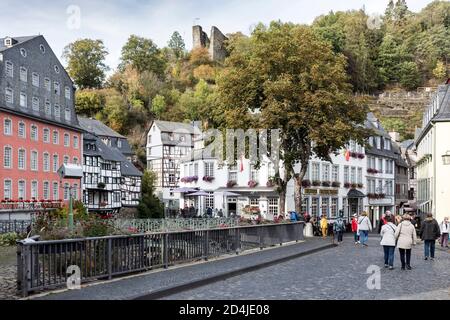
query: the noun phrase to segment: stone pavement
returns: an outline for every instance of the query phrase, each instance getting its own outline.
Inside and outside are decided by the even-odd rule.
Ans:
[[[15,300],[20,298],[16,294],[16,286],[17,288],[16,279],[16,275],[17,271],[16,262],[17,259],[16,254],[16,247],[0,247],[0,300]]]
[[[340,300],[350,300],[369,299],[373,300],[396,299],[418,300],[427,299],[443,299],[450,300],[450,254],[448,250],[437,249],[435,261],[423,261],[423,245],[420,241],[413,251],[411,264],[414,270],[408,271],[401,271],[399,256],[397,249],[394,263],[396,268],[390,271],[384,268],[383,254],[378,235],[371,235],[368,248],[356,246],[350,237],[345,237],[343,243],[337,249],[327,250],[272,266],[195,289],[168,296],[163,299],[174,300],[182,299],[193,300],[225,300],[229,299],[246,300],[259,300],[264,299],[287,300],[327,299]],[[372,274],[365,273],[370,265],[380,266],[380,289],[371,290],[367,289],[367,280]]]
[[[96,300],[101,299],[112,300],[135,299],[144,297],[152,298],[147,295],[154,295],[159,292],[172,288],[179,288],[179,286],[190,286],[197,281],[203,281],[210,278],[228,274],[231,272],[239,273],[246,269],[252,268],[256,268],[264,264],[269,264],[281,259],[289,259],[290,257],[308,253],[327,248],[332,248],[331,241],[313,238],[301,243],[278,246],[260,251],[259,249],[252,252],[244,253],[238,256],[232,255],[227,258],[222,258],[203,263],[196,263],[186,266],[171,267],[167,270],[156,270],[148,273],[101,283],[92,285],[85,286],[80,290],[68,290],[41,296],[30,297],[30,299],[45,300]]]

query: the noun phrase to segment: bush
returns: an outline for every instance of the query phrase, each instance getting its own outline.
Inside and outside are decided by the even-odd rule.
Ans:
[[[20,240],[25,238],[25,235],[21,235],[16,233],[7,233],[5,234],[0,234],[0,246],[14,246],[16,243],[16,241]]]

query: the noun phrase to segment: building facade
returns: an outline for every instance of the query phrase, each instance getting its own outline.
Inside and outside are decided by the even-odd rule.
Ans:
[[[446,160],[445,156],[450,154],[450,79],[446,85],[439,86],[437,91],[430,104],[424,114],[422,125],[422,129],[418,133],[415,140],[415,144],[417,149],[417,203],[419,213],[423,215],[431,212],[438,221],[442,221],[444,217],[449,215],[448,210],[450,195],[450,189],[449,185],[450,177],[450,166]]]
[[[62,163],[80,164],[82,160],[82,130],[79,126],[74,107],[75,88],[72,81],[42,35],[29,37],[9,37],[0,39],[0,160],[0,197],[4,199],[27,200],[60,200],[67,201],[69,197],[69,186],[73,187],[73,196],[80,200],[81,190],[81,179],[60,180],[57,171]]]

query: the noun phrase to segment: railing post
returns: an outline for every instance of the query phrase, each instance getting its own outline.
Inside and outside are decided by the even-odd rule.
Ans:
[[[236,228],[235,231],[235,247],[236,255],[239,255],[240,249],[240,228]]]
[[[206,261],[208,260],[209,250],[209,230],[205,230],[204,233],[204,252],[204,260]]]
[[[165,269],[169,268],[168,267],[169,261],[169,235],[167,232],[164,234],[163,247],[163,264]]]
[[[30,253],[29,246],[25,245],[21,243],[17,243],[17,288],[23,297],[27,297],[30,286],[29,283],[29,272],[31,272],[30,263],[31,259],[30,258]]]
[[[107,241],[107,259],[108,279],[111,280],[112,278],[112,238],[108,238]]]
[[[258,231],[257,234],[258,232],[259,242],[260,250],[263,250],[264,247],[263,243],[262,234],[262,228],[258,226],[259,227],[256,227]]]

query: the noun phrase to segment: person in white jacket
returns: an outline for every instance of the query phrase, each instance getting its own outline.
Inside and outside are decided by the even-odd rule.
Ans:
[[[402,267],[400,268],[403,270],[408,269],[406,270],[411,270],[412,268],[410,264],[411,256],[411,251],[413,246],[416,245],[417,239],[416,230],[412,223],[410,222],[411,218],[409,214],[404,214],[402,218],[403,220],[397,227],[395,232],[395,236],[397,240],[397,246],[399,250],[401,263]]]
[[[381,238],[381,242],[379,243],[383,246],[384,252],[384,256],[385,268],[389,268],[389,270],[393,270],[395,250],[396,243],[395,232],[397,227],[393,222],[393,215],[386,215],[385,220],[386,218],[386,224],[383,225],[380,232]]]
[[[370,230],[371,232],[372,228],[371,222],[366,212],[362,212],[361,215],[358,220],[358,229],[360,236],[360,241],[362,245],[367,247],[368,235],[368,234]]]
[[[449,219],[448,217],[445,217],[443,222],[440,225],[441,238],[440,241],[441,247],[449,248],[448,247],[448,242],[450,230],[450,226]]]

